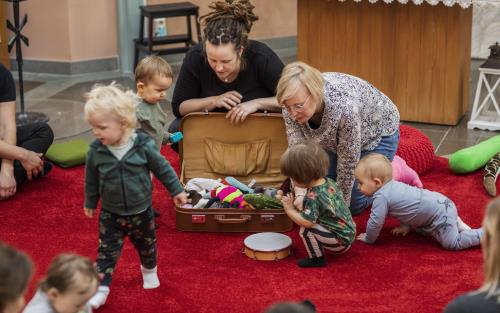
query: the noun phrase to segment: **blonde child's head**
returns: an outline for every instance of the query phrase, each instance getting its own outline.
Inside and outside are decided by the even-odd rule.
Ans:
[[[114,82],[109,85],[96,85],[86,95],[87,100],[84,107],[84,112],[85,118],[92,126],[94,133],[104,144],[111,145],[116,144],[116,140],[129,136],[135,128],[137,123],[136,112],[136,106],[137,100],[133,92],[129,91],[125,92],[117,85]]]
[[[494,296],[498,297],[498,301],[500,301],[500,227],[500,197],[497,197],[488,204],[483,221],[484,236],[482,241],[484,264],[484,283],[480,290],[487,293],[490,296]]]
[[[166,97],[166,92],[170,87],[173,81],[173,72],[171,66],[162,58],[156,55],[152,55],[142,59],[138,64],[135,70],[135,78],[138,95],[147,102],[151,104],[155,104]]]
[[[109,85],[102,85],[96,84],[85,96],[87,100],[84,107],[85,118],[88,120],[93,116],[98,115],[112,115],[124,122],[128,129],[135,129],[137,121],[136,116],[136,107],[137,99],[131,91],[123,91],[120,85],[116,84],[114,82]]]
[[[362,193],[367,196],[370,196],[386,183],[392,179],[392,167],[391,163],[384,155],[377,153],[370,153],[361,158],[356,167],[354,172],[355,176],[358,181],[359,188]]]
[[[0,243],[0,312],[20,312],[25,303],[24,296],[27,286],[32,274],[32,264],[29,258],[23,253],[1,242]]]
[[[316,143],[311,141],[307,143],[298,144],[288,148],[281,158],[280,169],[282,174],[291,178],[293,182],[301,185],[308,186],[319,179],[323,178],[327,175],[329,164],[329,159],[328,155],[323,148]]]
[[[98,274],[91,260],[85,257],[73,254],[60,254],[52,260],[45,278],[41,281],[40,286],[41,290],[45,292],[48,298],[55,310],[60,313],[76,313],[83,309],[88,301],[96,292],[99,282]]]

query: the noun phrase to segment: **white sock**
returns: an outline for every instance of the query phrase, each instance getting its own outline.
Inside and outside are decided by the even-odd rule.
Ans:
[[[97,291],[94,295],[88,302],[92,308],[96,309],[105,304],[106,301],[110,291],[110,288],[107,286],[99,286]]]
[[[465,230],[471,230],[471,227],[463,222],[460,217],[457,217],[457,223],[458,231],[461,232]]]
[[[143,288],[146,289],[152,289],[156,288],[160,286],[160,282],[158,277],[157,274],[157,266],[156,266],[152,269],[148,269],[144,268],[141,264],[141,271],[143,279]]]

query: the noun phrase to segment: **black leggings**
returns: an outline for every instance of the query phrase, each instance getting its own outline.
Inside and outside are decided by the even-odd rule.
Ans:
[[[17,140],[16,145],[23,148],[34,152],[41,153],[45,154],[45,153],[53,142],[54,136],[52,130],[48,124],[44,123],[36,123],[17,127]],[[22,166],[20,162],[16,160],[14,163],[14,174],[16,181],[17,185],[24,183],[27,179],[27,175],[25,170]]]

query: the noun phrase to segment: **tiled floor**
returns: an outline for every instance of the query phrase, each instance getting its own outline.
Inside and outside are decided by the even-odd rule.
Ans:
[[[106,72],[93,74],[66,76],[45,75],[25,73],[25,81],[24,85],[25,95],[25,105],[26,111],[36,111],[46,113],[50,119],[49,123],[53,128],[56,138],[56,143],[75,138],[85,138],[89,140],[93,138],[88,126],[83,117],[84,94],[96,83],[107,84],[114,81],[128,88],[134,88],[134,81],[132,76],[124,76],[117,72]],[[500,132],[495,132],[467,129],[467,122],[470,115],[466,115],[457,126],[446,126],[416,123],[404,123],[420,129],[430,138],[438,155],[448,155],[459,149],[473,145],[493,136],[500,134]],[[471,103],[474,95],[478,74],[477,68],[481,61],[473,61],[470,87]],[[174,118],[166,100],[163,106],[169,117]],[[174,73],[178,73],[180,64],[173,64]],[[294,57],[283,57],[285,63],[293,61]],[[172,98],[173,86],[167,94],[167,100]]]

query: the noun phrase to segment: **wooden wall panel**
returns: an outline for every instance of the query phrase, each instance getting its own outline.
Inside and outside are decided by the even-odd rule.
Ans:
[[[13,35],[13,33],[9,31],[7,33],[6,22],[6,15],[7,3],[1,0],[0,5],[0,61],[3,65],[9,69],[10,69],[10,63],[8,51],[8,46],[9,38],[7,34]]]
[[[441,4],[436,6],[392,3],[388,4],[381,2],[370,4],[367,0],[359,3],[349,0],[345,2],[322,0],[298,0],[298,59],[308,63],[322,71],[332,71],[343,72],[358,76],[368,81],[385,93],[395,102],[401,112],[401,120],[453,125],[457,123],[467,110],[469,101],[470,44],[472,15],[472,8],[463,9],[459,6],[447,7]]]

